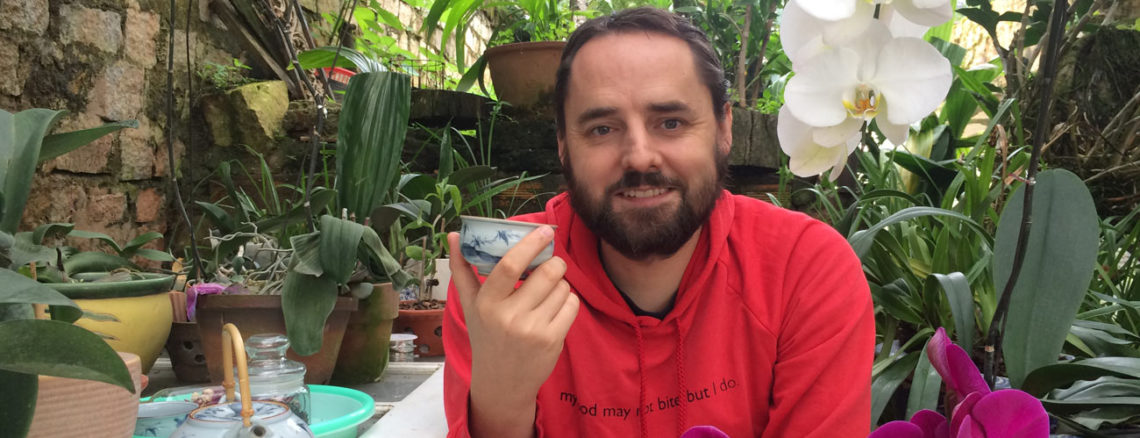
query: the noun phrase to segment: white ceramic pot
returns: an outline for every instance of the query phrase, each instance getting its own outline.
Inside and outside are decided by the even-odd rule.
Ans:
[[[254,411],[251,418],[251,427],[244,426],[241,411],[241,403],[237,402],[212,405],[200,408],[192,412],[184,422],[170,438],[230,438],[263,437],[286,438],[313,438],[314,436],[307,424],[298,417],[283,403],[268,401],[253,401],[252,406]]]

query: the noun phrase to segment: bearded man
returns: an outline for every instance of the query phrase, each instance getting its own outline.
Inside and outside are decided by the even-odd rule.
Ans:
[[[559,151],[570,190],[549,201],[544,212],[514,219],[546,224],[517,244],[485,279],[479,279],[459,253],[458,234],[450,235],[452,282],[445,320],[445,407],[450,437],[678,437],[694,426],[712,425],[732,437],[863,437],[869,432],[871,367],[875,334],[871,299],[860,263],[844,239],[822,222],[723,190],[733,122],[722,69],[704,34],[680,16],[656,9],[637,8],[585,22],[570,38],[562,56],[555,96]],[[556,255],[519,282],[526,265],[553,239]]]

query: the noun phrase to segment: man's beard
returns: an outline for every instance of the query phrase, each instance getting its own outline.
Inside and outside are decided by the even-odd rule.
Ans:
[[[567,155],[563,157],[563,171],[569,185],[571,206],[593,233],[628,259],[642,261],[654,256],[668,257],[676,253],[702,225],[706,223],[721,193],[727,173],[728,156],[715,150],[716,173],[698,181],[693,186],[682,180],[666,177],[659,172],[646,173],[633,171],[626,172],[620,181],[606,188],[600,201],[591,198],[586,188],[576,180],[571,161]],[[614,211],[612,203],[615,193],[621,190],[646,187],[675,189],[680,195],[680,204],[675,207],[671,205],[663,205],[651,208],[639,208],[621,213]]]

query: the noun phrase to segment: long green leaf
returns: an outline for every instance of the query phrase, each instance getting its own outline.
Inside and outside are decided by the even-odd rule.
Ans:
[[[66,223],[50,223],[37,226],[33,231],[31,237],[31,243],[38,245],[42,245],[44,238],[48,236],[61,236],[66,235],[74,229],[74,224]]]
[[[290,240],[294,253],[291,259],[290,270],[303,274],[313,276],[319,276],[323,275],[322,264],[320,258],[320,232],[316,231],[311,233],[293,236]]]
[[[919,206],[921,207],[910,207],[899,211],[886,218],[865,230],[857,232],[849,238],[849,242],[858,256],[862,258],[870,248],[874,241],[875,235],[881,230],[891,225],[919,217],[928,216],[939,216],[956,218],[982,233],[985,233],[978,224],[968,217],[957,212],[939,208]]]
[[[294,351],[303,356],[316,354],[321,348],[325,323],[335,304],[337,296],[337,284],[326,276],[316,277],[299,273],[291,270],[286,276],[282,291],[282,309],[286,325],[287,336]]]
[[[0,387],[4,388],[4,396],[0,398],[0,436],[9,437],[25,437],[29,430],[35,409],[38,391],[38,376],[31,374],[11,372],[0,370]]]
[[[0,268],[0,282],[5,286],[0,288],[0,304],[45,304],[54,307],[69,307],[78,312],[79,308],[73,301],[50,287],[10,270]],[[71,313],[74,318],[64,322],[72,322],[78,318],[78,313]]]
[[[402,289],[414,283],[415,279],[405,271],[402,268],[399,263],[389,252],[384,246],[378,235],[370,228],[366,228],[362,238],[361,251],[382,269],[386,275],[388,281],[392,282],[394,287],[398,289]]]
[[[31,109],[14,114],[0,109],[0,199],[2,203],[0,214],[0,231],[15,233],[24,210],[38,162],[44,137],[53,129],[65,112],[43,109]]]
[[[336,59],[336,67],[355,68],[361,73],[382,72],[387,70],[380,63],[358,51],[350,48],[342,47],[325,46],[302,52],[297,56],[301,66],[305,70],[333,67],[333,59]]]
[[[906,418],[910,418],[917,412],[924,409],[931,410],[937,410],[941,392],[942,378],[930,363],[925,346],[915,368],[907,405]]]
[[[98,127],[50,135],[44,138],[39,160],[41,162],[57,157],[86,145],[108,134],[127,128],[139,128],[139,122],[132,119],[104,124]]]
[[[110,246],[115,252],[120,254],[124,251],[115,240],[108,235],[102,233],[83,230],[73,230],[67,234],[72,237],[75,237],[99,240]]]
[[[376,207],[395,201],[394,186],[399,177],[400,162],[410,113],[410,82],[407,76],[394,73],[381,72],[354,75],[349,83],[339,121],[336,154],[336,179],[337,205],[360,220],[369,216]]]
[[[360,241],[366,227],[351,221],[336,218],[325,214],[320,219],[320,240],[319,247],[321,268],[324,273],[320,278],[327,278],[338,284],[344,284],[348,282],[357,263],[357,249],[360,245]]]
[[[5,352],[0,358],[0,369],[13,372],[99,381],[115,385],[134,393],[134,385],[125,364],[115,351],[97,335],[80,327],[65,322],[48,320],[14,320],[0,322],[0,350]]]
[[[1014,387],[1020,387],[1026,376],[1036,368],[1055,363],[1094,273],[1098,243],[1099,223],[1092,197],[1082,181],[1075,175],[1063,169],[1052,169],[1038,173],[1032,215],[1033,224],[1028,239],[1023,266],[1012,294],[1003,337],[1002,349],[1009,377]],[[995,290],[1002,291],[1010,274],[1022,216],[1024,191],[1021,186],[1007,202],[998,226],[993,258]]]
[[[872,424],[878,424],[881,415],[887,404],[898,388],[914,370],[921,354],[912,352],[893,362],[877,375],[873,376],[871,392],[872,396],[871,414]]]
[[[127,243],[123,248],[123,256],[129,256],[131,255],[144,245],[152,241],[163,238],[162,233],[151,231],[138,236]]]
[[[968,352],[973,350],[973,345],[975,324],[973,295],[967,278],[960,272],[953,272],[949,274],[932,274],[932,278],[939,284],[944,291],[951,308],[951,312],[954,320],[956,338],[960,347]]]
[[[1110,357],[1086,359],[1072,362],[1049,365],[1038,368],[1028,375],[1021,389],[1031,394],[1039,397],[1046,394],[1053,389],[1065,387],[1079,380],[1093,380],[1100,377],[1109,376],[1140,379],[1140,358]]]

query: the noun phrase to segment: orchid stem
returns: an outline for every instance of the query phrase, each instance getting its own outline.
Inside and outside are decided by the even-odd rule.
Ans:
[[[1057,71],[1057,63],[1067,8],[1067,0],[1055,0],[1050,20],[1048,41],[1041,68],[1039,109],[1032,142],[1032,151],[1028,166],[1021,222],[1011,272],[1006,282],[989,328],[985,348],[984,375],[988,386],[992,389],[995,384],[996,377],[994,372],[996,359],[999,355],[1002,335],[1012,293],[1019,276],[1025,255],[1032,224],[1033,195],[1041,152],[1049,126],[1049,115],[1052,91]]]

